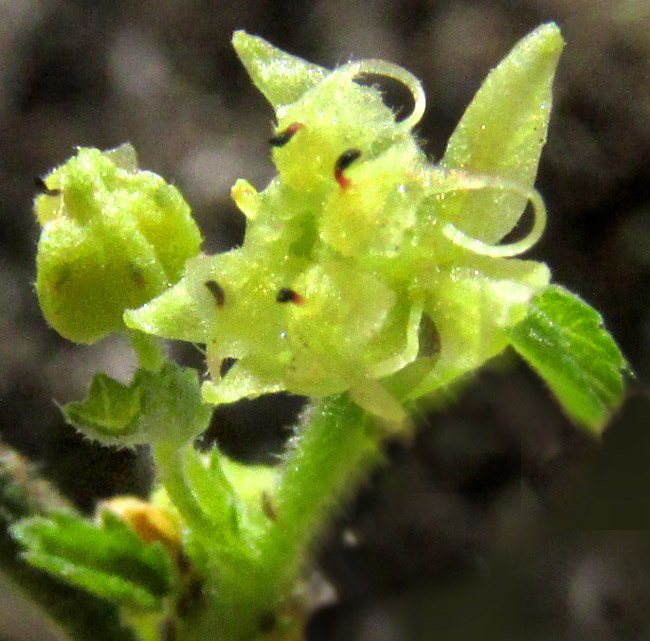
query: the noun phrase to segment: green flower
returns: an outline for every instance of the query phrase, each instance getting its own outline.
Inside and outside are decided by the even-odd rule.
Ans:
[[[179,191],[155,174],[137,169],[134,149],[128,144],[107,152],[81,147],[74,157],[48,174],[44,180],[46,191],[37,197],[34,204],[35,213],[42,228],[38,250],[36,287],[43,314],[52,327],[64,337],[79,343],[94,343],[112,332],[126,330],[122,317],[124,310],[142,305],[161,293],[180,278],[186,260],[199,252],[201,236]]]
[[[390,420],[399,421],[404,413],[387,386],[402,399],[419,397],[479,366],[509,345],[508,331],[526,317],[531,299],[547,287],[550,276],[545,264],[513,258],[534,244],[543,231],[546,210],[533,185],[548,123],[553,75],[563,44],[557,25],[547,24],[528,35],[488,77],[453,134],[442,164],[434,165],[423,155],[412,132],[424,110],[424,95],[420,82],[404,69],[378,59],[352,62],[331,72],[283,52],[260,38],[236,32],[234,46],[254,81],[276,111],[277,126],[271,141],[278,176],[260,193],[242,179],[233,186],[233,198],[248,220],[243,247],[215,256],[200,255],[188,261],[182,280],[157,298],[124,315],[127,326],[152,334],[205,344],[212,379],[203,385],[204,399],[216,404],[281,390],[317,397],[349,390],[357,403]],[[364,73],[389,77],[402,82],[414,95],[413,113],[400,120],[383,102],[380,90],[353,81]],[[499,244],[517,224],[530,200],[536,217],[530,232],[521,241]],[[237,361],[222,377],[222,362]]]

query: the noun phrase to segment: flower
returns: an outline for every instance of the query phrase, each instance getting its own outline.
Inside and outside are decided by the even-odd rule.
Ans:
[[[261,193],[243,179],[233,186],[233,198],[248,220],[242,247],[216,256],[200,255],[188,261],[183,278],[163,295],[124,315],[127,326],[152,334],[206,344],[211,380],[203,384],[203,398],[215,404],[282,390],[309,396],[322,396],[347,391],[363,407],[394,422],[402,419],[400,400],[416,398],[477,367],[507,347],[507,330],[525,318],[531,298],[548,286],[550,275],[544,263],[511,258],[533,245],[543,230],[546,210],[533,184],[548,123],[553,75],[563,43],[557,26],[548,23],[527,36],[489,76],[453,134],[441,164],[430,163],[411,132],[424,112],[424,93],[418,80],[401,67],[379,60],[354,61],[331,72],[283,52],[260,38],[237,31],[233,44],[253,80],[274,107],[278,125],[270,142],[278,174]],[[380,90],[354,81],[367,73],[400,80],[413,94],[414,109],[401,121],[383,102]],[[499,244],[520,220],[528,200],[534,205],[535,221],[530,232],[519,242]],[[237,362],[222,375],[222,363]]]

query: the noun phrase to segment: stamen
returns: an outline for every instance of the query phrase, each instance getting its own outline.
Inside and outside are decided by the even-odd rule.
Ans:
[[[214,298],[216,303],[218,307],[222,307],[225,302],[225,293],[222,287],[214,280],[209,280],[204,283],[205,286],[210,292]]]
[[[343,175],[343,171],[353,163],[357,159],[361,156],[361,151],[355,148],[351,148],[343,152],[336,161],[334,169],[334,177],[342,189],[347,189],[350,184],[350,180]]]
[[[302,304],[305,298],[293,290],[289,288],[281,288],[276,297],[276,301],[280,303],[285,303],[290,302],[296,304]]]
[[[38,175],[35,179],[35,184],[38,190],[42,193],[49,196],[58,196],[62,193],[60,189],[52,189],[48,188],[43,178]]]
[[[282,147],[288,143],[292,138],[299,130],[304,128],[304,124],[297,122],[290,124],[287,128],[271,137],[269,140],[269,144],[274,147]]]

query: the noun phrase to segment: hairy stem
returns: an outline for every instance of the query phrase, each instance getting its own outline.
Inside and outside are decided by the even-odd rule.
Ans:
[[[328,517],[355,488],[357,484],[381,459],[379,430],[373,431],[370,416],[345,394],[322,399],[309,410],[306,424],[301,428],[285,461],[285,472],[274,498],[277,517],[260,546],[260,560],[275,578],[277,588],[280,592],[293,583],[304,562],[309,546],[319,533]]]

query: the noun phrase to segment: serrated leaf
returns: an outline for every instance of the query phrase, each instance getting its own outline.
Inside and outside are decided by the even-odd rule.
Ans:
[[[624,391],[623,375],[628,369],[626,361],[612,337],[604,328],[602,318],[598,312],[578,297],[559,286],[551,286],[533,300],[527,318],[508,332],[513,346],[545,380],[571,418],[597,432],[601,430],[613,409],[621,402]]]
[[[86,435],[107,445],[129,446],[151,443],[161,439],[188,441],[206,428],[210,418],[211,410],[202,400],[196,371],[190,368],[183,368],[168,361],[158,373],[139,368],[131,384],[124,384],[103,374],[95,374],[87,398],[82,401],[67,403],[62,409],[67,420]]]
[[[80,517],[60,513],[45,517],[36,517],[24,520],[13,526],[12,533],[26,549],[24,557],[28,562],[96,595],[122,604],[143,609],[158,609],[161,605],[161,599],[172,590],[174,579],[174,569],[170,557],[160,542],[146,544],[124,523],[111,513],[103,513],[101,525]]]

